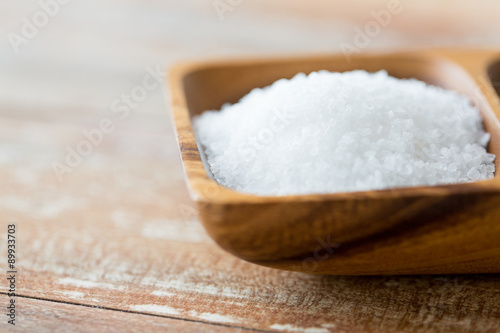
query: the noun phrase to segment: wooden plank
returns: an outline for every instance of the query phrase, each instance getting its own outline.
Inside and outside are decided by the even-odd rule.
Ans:
[[[34,332],[39,333],[68,332],[154,332],[152,331],[173,332],[245,332],[246,330],[217,325],[211,325],[206,323],[172,319],[159,316],[153,316],[99,308],[26,298],[17,298],[17,311],[15,325],[8,324],[3,316],[0,325],[0,330],[4,332]],[[7,304],[8,297],[0,294],[0,304]]]
[[[335,329],[376,332],[392,331],[407,332],[444,331],[464,332],[468,331],[487,332],[498,326],[500,315],[500,276],[426,277],[348,277],[320,276],[274,270],[246,263],[222,251],[204,235],[198,224],[174,215],[175,209],[163,209],[175,204],[168,199],[151,203],[146,208],[144,202],[131,200],[121,203],[120,188],[110,187],[107,199],[103,199],[97,190],[95,195],[87,194],[88,203],[65,211],[61,207],[56,217],[39,214],[37,220],[12,211],[3,211],[17,217],[20,261],[18,291],[22,295],[97,306],[262,329],[308,329],[325,332]],[[79,190],[65,194],[74,200],[77,193],[86,193],[97,184],[82,181],[87,177],[100,178],[103,192],[108,185],[105,180],[112,177],[112,171],[93,171],[85,168],[74,177],[83,178],[77,183]],[[3,223],[0,248],[5,248],[5,227]],[[149,176],[154,177],[154,166],[148,165]],[[181,185],[170,187],[183,194]],[[85,210],[92,206],[99,207],[91,212]],[[56,197],[53,205],[44,207],[58,207]],[[139,165],[132,174],[138,175]]]

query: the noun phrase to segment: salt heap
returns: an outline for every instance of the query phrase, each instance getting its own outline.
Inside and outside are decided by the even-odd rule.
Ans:
[[[280,195],[358,191],[411,186],[459,183],[492,178],[495,170],[494,163],[495,155],[487,153],[486,148],[491,136],[483,130],[481,115],[468,98],[455,92],[428,85],[415,79],[402,80],[391,77],[384,71],[373,73],[358,71],[339,73],[320,71],[306,75],[301,73],[289,80],[282,79],[265,88],[253,90],[236,104],[223,106],[220,111],[207,111],[194,120],[195,130],[204,150],[214,178],[221,184],[238,191],[261,195]]]

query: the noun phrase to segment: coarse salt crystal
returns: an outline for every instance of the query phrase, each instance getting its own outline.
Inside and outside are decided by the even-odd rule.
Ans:
[[[213,177],[223,185],[239,191],[261,195],[279,195],[357,191],[424,185],[448,184],[494,178],[494,155],[487,153],[486,148],[491,136],[483,130],[480,114],[467,98],[455,92],[428,85],[415,79],[398,79],[391,77],[384,71],[373,73],[358,71],[339,73],[320,71],[307,75],[300,73],[290,80],[282,79],[267,87],[254,89],[237,103],[223,105],[220,111],[207,111],[194,119],[194,128],[205,152]]]

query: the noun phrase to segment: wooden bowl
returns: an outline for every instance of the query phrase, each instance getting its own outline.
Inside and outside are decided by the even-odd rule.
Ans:
[[[414,78],[467,95],[480,110],[486,130],[492,135],[488,151],[500,157],[500,101],[500,50],[437,50],[432,51],[363,55],[354,56],[348,60],[342,55],[296,58],[188,63],[175,66],[170,72],[170,93],[177,137],[189,189],[203,224],[209,235],[225,250],[247,261],[275,268],[315,273],[347,275],[496,273],[500,272],[500,175],[490,180],[464,184],[403,188],[364,192],[282,196],[278,197],[250,195],[234,191],[220,185],[212,179],[210,172],[204,165],[191,125],[192,117],[210,109],[219,109],[223,104],[236,102],[253,88],[266,86],[281,78],[290,78],[301,71],[306,73],[323,69],[340,72],[361,69],[374,72],[385,68],[390,75],[400,78]],[[499,157],[495,166],[499,169]]]

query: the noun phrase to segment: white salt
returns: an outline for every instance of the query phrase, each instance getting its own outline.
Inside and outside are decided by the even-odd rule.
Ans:
[[[455,92],[428,85],[415,79],[402,80],[391,77],[384,71],[370,74],[364,71],[337,73],[322,71],[307,75],[300,73],[290,80],[282,79],[265,88],[253,90],[237,103],[224,105],[220,111],[207,111],[194,120],[195,130],[207,157],[208,164],[214,177],[220,184],[242,192],[263,195],[278,195],[356,191],[423,185],[450,184],[488,179],[494,176],[494,155],[487,153],[485,148],[491,138],[484,130],[479,112],[466,97]]]

